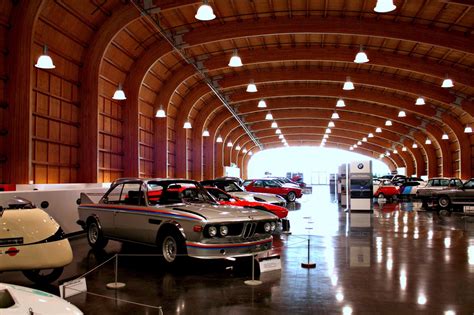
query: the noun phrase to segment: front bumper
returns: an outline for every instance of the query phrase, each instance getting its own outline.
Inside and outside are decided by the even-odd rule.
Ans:
[[[253,238],[251,240],[236,242],[228,242],[224,243],[208,242],[207,243],[201,242],[193,242],[187,241],[186,244],[188,256],[203,259],[218,259],[234,257],[250,256],[271,250],[272,246],[272,236],[267,237]],[[221,240],[225,242],[225,239]]]

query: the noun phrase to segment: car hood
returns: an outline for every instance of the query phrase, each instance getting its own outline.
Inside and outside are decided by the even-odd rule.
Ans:
[[[258,197],[272,203],[273,202],[280,202],[284,201],[283,199],[278,196],[274,194],[266,193],[243,192],[242,192],[231,192],[230,194],[241,198],[246,199],[249,197]]]
[[[178,211],[182,211],[195,214],[201,216],[210,222],[231,222],[247,220],[268,220],[277,219],[276,216],[268,212],[255,209],[224,205],[200,204],[175,204],[173,205],[166,206],[166,208]]]

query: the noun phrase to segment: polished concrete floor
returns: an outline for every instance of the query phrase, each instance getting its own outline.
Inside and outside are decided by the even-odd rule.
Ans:
[[[306,195],[297,203],[290,206],[291,235],[284,235],[274,238],[274,252],[281,255],[282,270],[256,274],[263,284],[249,287],[243,281],[251,279],[250,261],[208,261],[188,259],[180,269],[166,268],[159,264],[155,250],[112,242],[100,253],[92,252],[83,236],[71,241],[75,254],[74,262],[65,269],[62,279],[76,277],[118,253],[129,256],[120,256],[118,263],[118,281],[126,284],[125,288],[117,291],[106,289],[106,284],[114,281],[114,263],[110,262],[87,276],[88,294],[83,293],[67,299],[89,314],[192,314],[474,314],[474,217],[465,217],[459,214],[445,215],[423,211],[417,202],[374,203],[374,213],[347,213],[336,204],[327,186],[313,186],[313,195]],[[19,272],[0,273],[0,281],[32,286]],[[308,261],[308,238],[310,242],[310,261],[317,264],[316,269],[303,269],[300,264]],[[48,287],[36,287],[55,293],[59,292],[56,283]]]

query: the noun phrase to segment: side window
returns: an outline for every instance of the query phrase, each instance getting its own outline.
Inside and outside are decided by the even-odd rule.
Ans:
[[[263,181],[255,181],[254,184],[255,187],[263,187]]]
[[[456,179],[456,186],[458,187],[462,187],[463,185],[462,181],[458,179]]]
[[[121,194],[123,187],[123,183],[122,185],[118,185],[111,191],[108,194],[102,198],[101,203],[116,204],[120,203]]]
[[[162,195],[163,190],[163,186],[159,185],[156,183],[150,183],[148,186],[147,196],[149,204],[151,205],[155,205],[158,204]]]
[[[128,184],[124,184],[121,197],[120,199],[120,203],[123,204],[138,206],[145,206],[146,204],[145,199],[144,192],[141,188],[141,183],[130,183]]]
[[[474,181],[469,181],[464,184],[464,188],[469,189],[473,189],[474,187]]]

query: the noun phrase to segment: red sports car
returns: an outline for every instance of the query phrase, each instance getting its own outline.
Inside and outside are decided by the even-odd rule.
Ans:
[[[262,202],[258,202],[248,201],[229,194],[217,188],[213,187],[205,186],[204,188],[222,205],[230,205],[243,207],[247,207],[264,210],[271,212],[276,215],[281,219],[286,218],[288,214],[288,210],[286,208],[268,203]]]
[[[384,183],[381,183],[377,190],[374,194],[375,197],[380,198],[385,198],[390,199],[399,195],[400,193],[400,189],[399,187],[387,182],[388,183],[382,182]]]
[[[276,194],[281,196],[285,198],[290,202],[296,201],[296,198],[302,198],[302,189],[294,186],[289,187],[275,180],[267,179],[254,179],[252,180],[248,180],[244,181],[244,186],[246,190],[251,192],[268,193]]]

